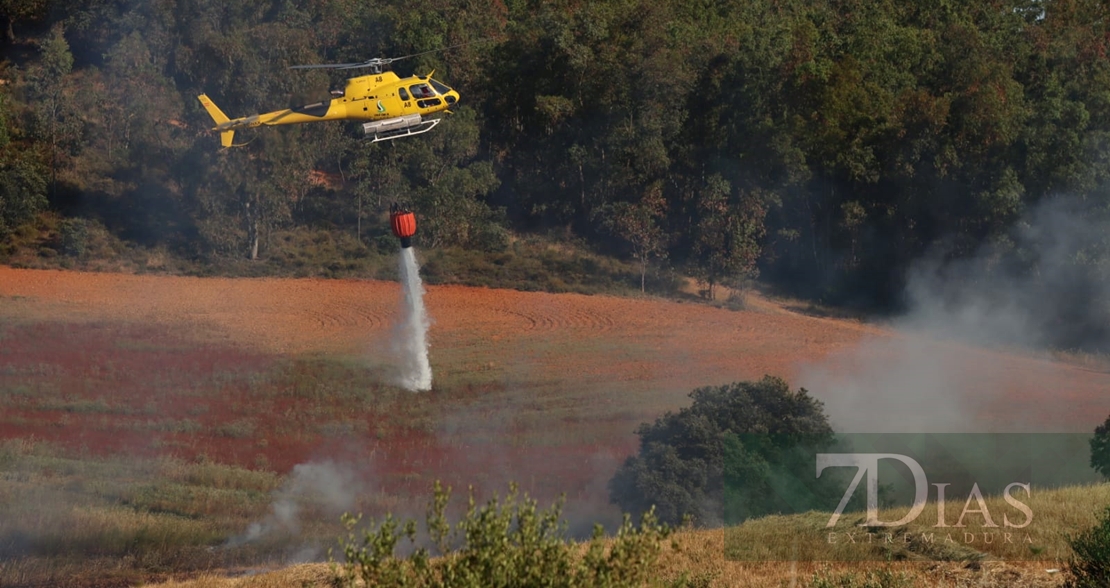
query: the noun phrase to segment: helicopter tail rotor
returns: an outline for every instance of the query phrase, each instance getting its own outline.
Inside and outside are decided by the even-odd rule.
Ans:
[[[224,148],[234,146],[232,145],[234,134],[234,130],[221,130],[220,127],[231,120],[226,116],[221,109],[212,102],[206,94],[201,94],[198,98],[202,105],[212,118],[217,125],[213,130],[219,130],[221,142]]]

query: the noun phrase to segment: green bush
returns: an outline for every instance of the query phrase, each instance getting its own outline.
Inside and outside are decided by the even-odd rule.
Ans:
[[[628,458],[609,483],[610,500],[626,512],[638,513],[657,508],[661,522],[677,524],[689,516],[698,525],[713,525],[726,517],[731,525],[776,511],[784,488],[782,468],[794,465],[807,455],[804,450],[830,446],[835,440],[821,402],[811,397],[804,388],[793,393],[782,378],[767,376],[757,382],[739,382],[724,386],[699,388],[690,394],[694,404],[674,414],[669,412],[650,425],[645,423],[636,431],[640,438],[640,453]],[[807,488],[788,488],[792,497],[820,504],[820,497]]]
[[[665,526],[658,525],[653,512],[647,512],[637,530],[627,514],[615,538],[606,541],[601,525],[596,525],[593,537],[584,550],[566,538],[566,523],[561,520],[561,500],[546,511],[538,511],[536,501],[525,496],[521,503],[517,503],[517,488],[513,484],[503,504],[495,497],[484,506],[478,508],[471,493],[466,515],[452,528],[445,515],[451,492],[436,482],[426,521],[428,535],[442,557],[433,560],[425,547],[417,548],[405,559],[393,554],[403,538],[416,545],[416,523],[410,520],[402,524],[389,514],[382,522],[363,531],[360,541],[354,530],[361,518],[347,514],[342,518],[349,535],[339,540],[345,563],[334,565],[337,586],[357,586],[491,588],[525,586],[592,586],[605,587],[638,586],[647,582],[659,553],[661,541],[670,533]]]
[[[59,225],[59,236],[61,244],[61,250],[67,256],[80,259],[84,257],[87,251],[89,234],[88,225],[86,220],[81,218],[64,219]]]
[[[1110,585],[1110,506],[1100,514],[1097,524],[1075,536],[1069,537],[1068,542],[1073,552],[1072,558],[1067,567],[1065,584],[1066,588],[1103,588]]]

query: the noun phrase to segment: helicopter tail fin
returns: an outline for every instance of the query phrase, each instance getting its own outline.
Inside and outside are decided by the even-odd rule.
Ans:
[[[197,96],[202,105],[217,124],[217,129],[221,125],[230,121],[230,119],[204,94]],[[224,130],[220,132],[221,144],[225,147],[231,147],[235,130]]]
[[[234,130],[228,130],[220,133],[220,137],[222,146],[226,148],[229,147],[233,147],[232,143],[234,134]]]

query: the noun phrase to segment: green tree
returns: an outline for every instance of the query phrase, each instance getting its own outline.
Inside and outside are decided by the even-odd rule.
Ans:
[[[298,148],[297,129],[290,129],[288,133],[279,133],[258,142],[257,150],[246,147],[220,152],[205,161],[216,168],[194,191],[198,229],[210,251],[219,255],[244,256],[251,260],[258,260],[264,244],[275,230],[289,224],[296,199],[304,193],[298,190],[288,191],[290,185],[307,186],[310,164]]]
[[[758,516],[775,502],[766,496],[759,502],[742,498],[756,495],[758,490],[771,487],[771,464],[794,449],[823,447],[833,443],[833,434],[821,402],[811,397],[804,388],[793,392],[782,378],[767,376],[757,382],[738,382],[723,386],[698,388],[691,393],[692,405],[675,413],[669,412],[652,423],[639,426],[640,449],[637,455],[629,457],[609,483],[611,501],[625,511],[636,514],[655,508],[661,521],[675,525],[689,515],[697,524],[715,524],[727,507],[732,515]],[[763,441],[738,441],[748,434],[756,434]],[[726,497],[726,480],[733,488],[732,498]]]
[[[36,153],[26,149],[22,142],[13,141],[15,133],[11,127],[11,118],[9,113],[10,99],[6,94],[0,94],[0,239],[8,236],[12,230],[30,220],[47,206],[47,180]]]
[[[51,29],[49,36],[40,43],[40,61],[31,71],[29,75],[33,95],[37,101],[36,116],[39,136],[45,139],[49,147],[50,182],[52,192],[57,192],[57,176],[63,151],[68,150],[77,139],[80,131],[81,123],[73,110],[68,77],[72,70],[74,59],[64,35],[63,27],[56,23]]]
[[[642,200],[638,203],[618,202],[602,212],[605,218],[605,224],[614,232],[631,245],[633,254],[639,265],[641,276],[641,293],[646,291],[645,283],[648,263],[652,258],[665,256],[667,240],[666,235],[660,224],[666,213],[666,203],[662,195],[662,187],[657,183],[649,187]]]
[[[6,147],[0,147],[0,238],[6,237],[15,228],[33,219],[35,215],[46,208],[47,179],[40,164],[32,154],[22,153]]]
[[[764,225],[765,209],[760,200],[760,192],[745,193],[733,198],[730,183],[718,174],[711,177],[699,195],[698,207],[699,219],[696,229],[693,270],[700,280],[707,285],[708,299],[715,300],[715,287],[719,284],[733,286],[746,278],[754,276],[757,262],[761,249],[761,240],[766,231]]]
[[[1104,423],[1096,427],[1094,434],[1089,443],[1091,451],[1090,460],[1091,467],[1105,477],[1110,479],[1110,417],[1109,415]]]

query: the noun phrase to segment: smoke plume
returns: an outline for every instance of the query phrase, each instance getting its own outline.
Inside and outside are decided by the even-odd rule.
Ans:
[[[972,256],[952,261],[941,248],[912,266],[907,275],[905,295],[909,310],[891,322],[892,334],[869,336],[857,345],[818,362],[798,367],[799,384],[824,401],[834,427],[843,432],[1016,432],[1091,430],[1082,417],[1085,411],[1104,416],[1108,407],[1078,404],[1067,397],[1068,366],[1044,360],[1045,349],[1105,349],[1110,340],[1109,283],[1106,269],[1108,224],[1077,200],[1059,198],[1033,209],[1018,222],[1005,238],[982,248]]]
[[[229,540],[228,547],[234,547],[261,540],[279,540],[298,539],[302,531],[302,524],[307,520],[317,520],[319,514],[331,521],[338,520],[340,515],[353,509],[361,485],[354,471],[348,467],[331,461],[297,464],[286,481],[274,492],[269,514],[262,520],[252,523],[244,533]],[[311,555],[306,554],[301,558],[306,560],[313,559]]]

